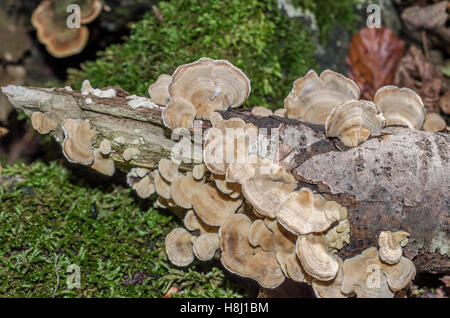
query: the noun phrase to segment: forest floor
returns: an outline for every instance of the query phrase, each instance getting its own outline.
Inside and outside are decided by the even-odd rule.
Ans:
[[[177,226],[177,220],[165,211],[156,210],[147,203],[134,197],[131,190],[115,185],[93,186],[55,162],[47,164],[37,162],[30,165],[21,164],[5,165],[0,180],[0,295],[8,297],[160,297],[177,291],[176,297],[242,297],[256,295],[254,284],[239,284],[225,276],[224,270],[213,263],[195,264],[182,270],[169,266],[164,249],[164,238],[171,229]],[[75,282],[72,263],[80,268],[80,288],[70,288],[66,281]]]

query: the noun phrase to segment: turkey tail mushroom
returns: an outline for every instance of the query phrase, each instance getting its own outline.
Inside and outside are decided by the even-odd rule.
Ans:
[[[412,90],[408,88],[400,88],[388,85],[381,88],[375,93],[374,102],[378,110],[381,111],[386,121],[386,126],[399,125],[420,130],[424,122],[426,115],[426,110],[420,96]]]
[[[65,138],[62,144],[63,153],[70,162],[77,163],[84,165],[90,165],[94,159],[94,154],[91,147],[93,139],[96,136],[97,132],[91,128],[88,122],[78,119],[67,119],[62,122],[62,128],[65,134]]]
[[[378,252],[380,259],[384,262],[391,265],[396,264],[400,261],[403,252],[402,247],[406,245],[408,241],[409,233],[403,231],[393,232],[387,231],[383,231],[379,233],[378,244],[379,247]]]
[[[343,273],[344,277],[341,287],[341,291],[345,294],[355,294],[359,297],[366,298],[392,298],[395,291],[402,289],[414,278],[416,272],[413,262],[403,256],[398,263],[393,265],[383,263],[380,259],[376,247],[372,247],[363,251],[361,254],[345,260],[343,266]]]
[[[359,100],[360,94],[360,89],[354,81],[338,73],[328,70],[323,71],[319,77],[314,70],[310,70],[304,77],[297,79],[294,83],[294,87],[284,101],[287,117],[292,118],[301,119],[314,124],[324,124],[332,109],[336,106],[350,100]]]
[[[346,208],[333,201],[326,201],[321,195],[314,195],[310,189],[303,188],[296,192],[292,192],[283,203],[280,210],[277,215],[277,220],[285,227],[289,230],[299,235],[303,235],[315,232],[322,232],[329,228],[334,222],[339,221],[341,216],[345,212],[340,212],[340,209],[346,209]]]
[[[66,57],[80,53],[87,44],[89,36],[89,31],[87,27],[83,25],[76,28],[68,28],[66,25],[66,16],[60,16],[56,7],[60,2],[48,0],[43,0],[33,12],[31,20],[32,24],[36,30],[39,42],[45,45],[48,52],[52,55],[58,58]],[[80,24],[87,24],[95,20],[102,10],[103,4],[103,0],[85,0],[81,2],[80,15]]]
[[[32,127],[36,130],[41,134],[46,134],[56,129],[57,127],[57,123],[45,114],[41,112],[33,112],[31,119]]]
[[[160,106],[166,106],[170,98],[168,90],[168,86],[169,86],[172,80],[172,76],[165,74],[161,74],[154,83],[149,86],[148,91],[151,101]]]
[[[166,253],[169,259],[174,265],[182,267],[187,266],[194,261],[194,256],[192,240],[192,236],[189,232],[182,228],[175,228],[168,234],[165,240]]]
[[[172,76],[172,80],[168,87],[168,90],[170,99],[167,108],[173,104],[173,99],[180,98],[184,100],[183,103],[193,105],[189,112],[190,116],[185,118],[186,120],[182,122],[175,122],[168,120],[169,112],[163,112],[164,123],[171,129],[181,127],[180,124],[184,125],[183,127],[189,126],[188,121],[192,116],[192,112],[194,118],[204,118],[208,119],[214,111],[237,107],[243,104],[250,94],[250,81],[244,73],[239,69],[226,60],[216,60],[204,57],[195,62],[179,66]]]
[[[379,134],[384,126],[385,120],[382,114],[378,112],[375,105],[372,102],[362,101],[348,101],[340,105],[333,108],[333,109],[327,118],[325,124],[326,135],[329,137],[338,137],[346,147],[354,147],[368,139],[369,136],[375,134]]]
[[[221,261],[225,268],[231,272],[243,277],[248,277],[254,279],[263,287],[270,288],[274,288],[280,285],[286,279],[276,259],[274,252],[267,252],[258,247],[251,246],[248,239],[251,223],[250,219],[245,214],[235,214],[226,221],[220,228],[219,232],[221,255]]]

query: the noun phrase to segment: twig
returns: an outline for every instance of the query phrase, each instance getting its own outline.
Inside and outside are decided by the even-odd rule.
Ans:
[[[166,28],[168,28],[168,26],[166,22],[165,22],[161,13],[158,8],[154,5],[152,5],[152,9],[155,16],[164,26]]]
[[[58,270],[57,266],[59,258],[61,254],[58,254],[57,256],[54,264],[56,276],[57,278],[57,282],[54,290],[52,296],[52,298],[55,298],[57,290],[58,290],[60,282],[59,273],[58,275]]]
[[[422,43],[424,50],[425,55],[427,59],[428,61],[429,59],[429,54],[427,41],[426,32],[424,31],[422,31],[421,34]]]

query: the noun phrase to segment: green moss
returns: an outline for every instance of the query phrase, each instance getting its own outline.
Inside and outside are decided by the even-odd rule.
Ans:
[[[354,31],[356,26],[356,22],[360,20],[360,18],[355,12],[356,5],[362,2],[359,0],[340,0],[336,1],[324,0],[292,0],[293,5],[302,9],[310,11],[315,17],[319,31],[320,39],[322,43],[328,39],[331,29],[336,22],[346,28]]]
[[[314,56],[315,48],[310,38],[310,32],[294,19],[289,19],[278,9],[276,0],[249,0],[245,1],[235,0],[228,1],[218,0],[172,0],[158,4],[164,23],[160,22],[152,13],[148,13],[143,20],[134,25],[131,36],[123,44],[113,45],[100,54],[98,60],[85,63],[82,71],[71,70],[69,78],[72,85],[79,89],[83,79],[89,79],[94,86],[99,87],[114,85],[121,87],[135,94],[146,95],[148,86],[162,73],[172,74],[178,65],[188,63],[205,56],[218,59],[226,59],[243,70],[251,80],[252,92],[246,106],[264,105],[273,108],[283,107],[283,101],[291,89],[294,80],[302,76],[311,68],[318,69]]]
[[[205,297],[240,297],[246,294],[246,290],[225,278],[224,272],[213,264],[201,267],[195,264],[183,270],[172,268],[168,262],[163,247],[165,235],[178,224],[170,215],[155,210],[135,201],[129,189],[108,185],[103,188],[93,187],[76,178],[67,170],[54,163],[48,165],[37,163],[27,166],[23,164],[7,165],[4,169],[4,175],[0,177],[0,251],[0,295],[8,297],[48,297],[52,295],[57,283],[55,264],[60,278],[59,286],[56,292],[56,297],[161,297],[175,284],[183,293],[178,296]],[[66,281],[70,274],[65,272],[70,264],[79,265],[81,270],[81,289],[68,289]]]

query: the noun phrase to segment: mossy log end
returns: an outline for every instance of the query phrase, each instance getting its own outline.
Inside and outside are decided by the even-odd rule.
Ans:
[[[413,260],[419,272],[450,273],[449,221],[450,197],[450,135],[446,133],[432,133],[400,127],[386,127],[380,136],[374,136],[356,148],[346,148],[339,140],[326,138],[322,127],[295,120],[277,117],[256,117],[246,110],[222,111],[223,118],[241,117],[261,128],[279,128],[281,165],[291,172],[298,181],[298,187],[306,186],[321,194],[328,199],[337,201],[348,208],[351,227],[351,242],[339,253],[346,259],[368,247],[375,246],[379,232],[385,230],[395,231],[402,230],[410,233],[409,243],[404,250],[406,256]],[[113,152],[111,157],[119,168],[126,170],[132,167],[156,168],[160,158],[168,158],[176,141],[171,140],[171,131],[163,126],[161,119],[161,108],[140,108],[134,109],[127,105],[126,92],[117,88],[118,98],[98,98],[90,95],[92,102],[87,104],[81,92],[62,89],[49,89],[14,86],[2,87],[3,92],[15,108],[23,110],[28,116],[37,111],[43,112],[58,123],[58,128],[51,133],[58,142],[62,142],[64,136],[60,125],[63,120],[68,118],[89,120],[90,124],[98,133],[93,146],[97,147],[103,139],[111,139]],[[123,150],[132,147],[139,149],[140,153],[136,159],[125,161],[122,156]],[[209,122],[204,121],[203,129],[209,128]],[[183,166],[187,171],[192,166],[188,164]]]

